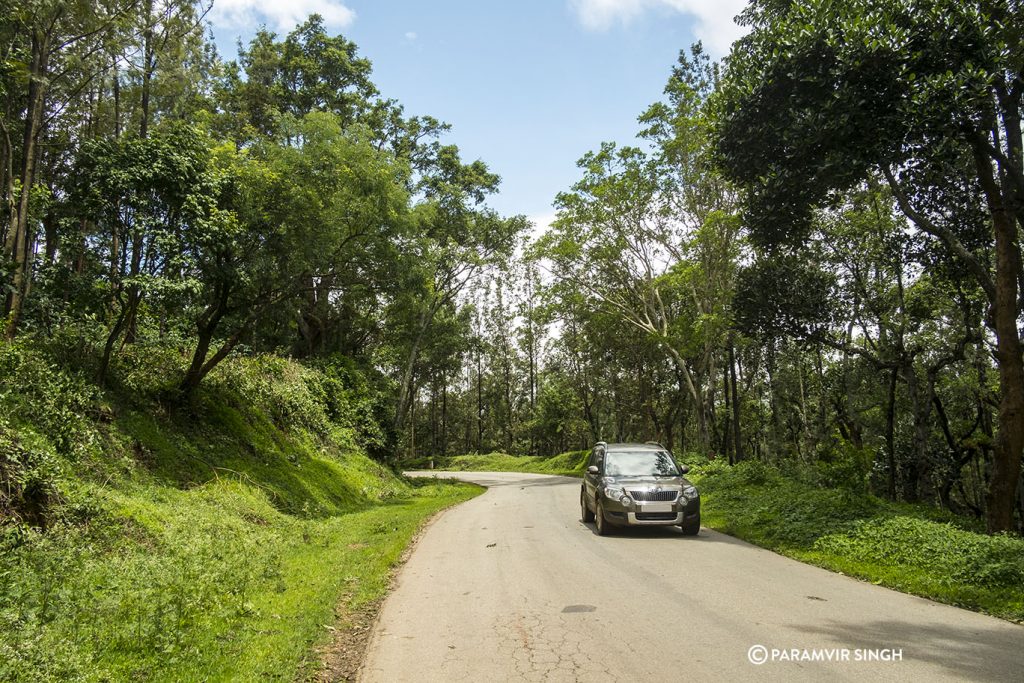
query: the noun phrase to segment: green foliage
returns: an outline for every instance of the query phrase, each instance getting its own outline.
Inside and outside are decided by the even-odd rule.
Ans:
[[[87,428],[88,414],[97,397],[96,389],[77,373],[63,371],[45,355],[34,352],[31,340],[22,339],[14,342],[0,342],[0,375],[4,380],[0,385],[0,413],[15,423],[29,423],[42,434],[61,455],[73,457],[81,454],[92,445],[93,431]]]
[[[268,415],[278,428],[305,430],[325,438],[330,432],[330,421],[327,414],[327,397],[322,374],[277,356],[262,354],[238,363],[224,363],[218,378],[243,401],[248,403]],[[335,402],[342,400],[334,396]]]
[[[3,531],[12,539],[17,538],[30,526],[43,527],[50,522],[54,509],[61,501],[60,483],[62,470],[61,462],[43,440],[31,433],[19,434],[0,417],[0,520],[6,520],[11,529]]]
[[[852,444],[836,439],[837,447],[830,452],[818,454],[815,464],[820,484],[826,487],[848,490],[861,494],[869,493],[870,478],[875,455],[870,449],[858,448]]]
[[[1010,590],[1024,586],[1024,544],[1021,539],[1006,535],[987,536],[938,522],[907,517],[858,520],[847,532],[823,536],[813,543],[813,551],[858,559],[863,562],[906,568],[931,574],[935,580],[949,586],[963,585],[996,590]]]
[[[529,472],[543,474],[555,474],[569,476],[578,476],[582,473],[590,451],[571,451],[551,457],[531,456],[514,456],[503,453],[473,454],[452,457],[437,464],[445,469],[460,471],[492,471]]]
[[[161,344],[141,343],[126,346],[115,358],[112,363],[112,384],[122,396],[141,405],[145,405],[152,401],[166,400],[173,395],[174,390],[186,367],[186,360],[179,350]]]

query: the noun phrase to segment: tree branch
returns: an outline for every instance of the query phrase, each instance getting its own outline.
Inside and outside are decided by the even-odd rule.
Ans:
[[[971,271],[991,302],[995,301],[995,286],[990,274],[984,266],[960,241],[950,230],[931,221],[925,216],[914,209],[908,196],[888,167],[883,167],[882,171],[898,203],[902,212],[922,230],[942,241]]]

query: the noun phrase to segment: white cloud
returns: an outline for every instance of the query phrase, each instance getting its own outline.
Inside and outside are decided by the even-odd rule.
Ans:
[[[418,37],[416,32],[411,31],[404,33],[406,40],[411,41],[415,41]]]
[[[570,4],[584,27],[590,30],[599,31],[607,30],[616,24],[627,24],[646,11],[653,9],[666,9],[689,15],[696,19],[694,33],[715,56],[726,55],[732,42],[744,34],[746,29],[735,24],[734,19],[747,5],[747,0],[569,0]]]
[[[234,29],[253,27],[264,22],[269,29],[281,32],[289,31],[307,19],[310,14],[318,14],[322,16],[326,26],[333,28],[348,27],[354,20],[357,14],[340,0],[215,0],[209,18],[214,25]]]

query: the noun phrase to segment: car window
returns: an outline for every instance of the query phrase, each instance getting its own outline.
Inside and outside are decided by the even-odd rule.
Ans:
[[[603,474],[609,476],[676,476],[680,475],[679,469],[668,452],[664,451],[614,451],[607,454],[607,463]]]

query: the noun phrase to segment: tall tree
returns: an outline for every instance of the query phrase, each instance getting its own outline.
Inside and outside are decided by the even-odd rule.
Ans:
[[[1008,530],[1012,525],[1024,446],[1024,361],[1018,323],[1022,313],[1020,227],[1024,222],[1024,154],[1022,150],[1021,107],[1024,90],[1024,46],[1020,26],[1024,20],[1020,4],[1012,0],[988,0],[971,2],[888,0],[829,1],[809,3],[754,2],[744,16],[753,32],[737,43],[730,58],[718,148],[729,175],[747,188],[748,217],[755,240],[764,245],[794,245],[807,239],[812,209],[860,181],[872,177],[887,182],[903,213],[930,239],[929,247],[972,275],[991,305],[986,322],[993,335],[1000,380],[999,426],[987,506],[989,531]],[[988,218],[980,226],[975,218],[980,207]]]
[[[9,265],[9,279],[5,278],[5,296],[6,336],[15,335],[30,287],[37,236],[37,219],[31,215],[42,195],[37,190],[37,173],[41,150],[40,143],[47,129],[66,104],[84,90],[101,69],[92,58],[106,47],[122,42],[136,4],[133,0],[111,0],[104,2],[54,2],[46,1],[6,6],[1,20],[0,33],[9,39],[3,61],[7,109],[0,124],[4,148],[4,160],[2,194],[8,209],[3,231],[4,259]]]

